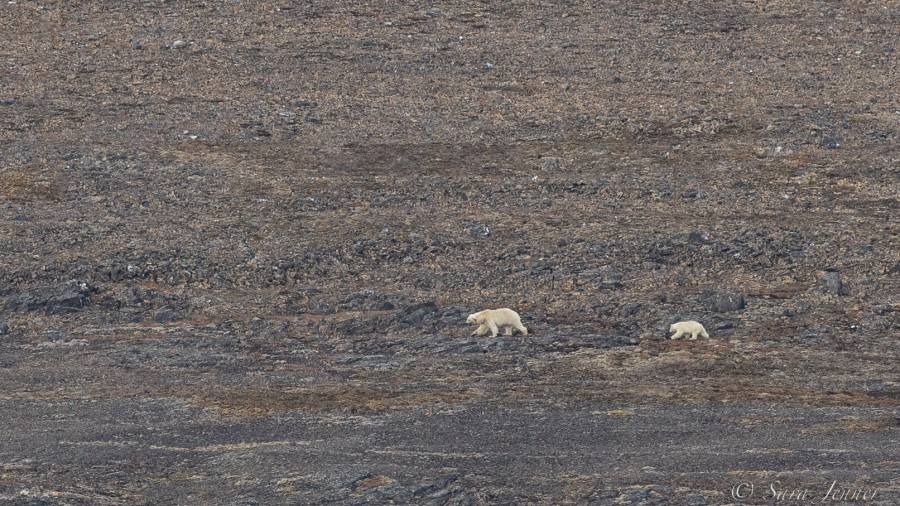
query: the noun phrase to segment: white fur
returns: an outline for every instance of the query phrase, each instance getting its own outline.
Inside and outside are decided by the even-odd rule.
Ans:
[[[498,333],[499,327],[506,327],[505,335],[512,335],[513,328],[518,330],[524,335],[528,334],[527,328],[522,325],[519,314],[508,308],[503,308],[492,310],[486,310],[475,313],[469,315],[466,321],[468,323],[476,323],[480,325],[471,335],[484,336],[489,330],[491,333],[491,337],[496,337]]]
[[[676,332],[670,339],[676,339],[686,334],[691,334],[690,340],[696,340],[698,335],[700,335],[705,338],[709,338],[709,336],[702,324],[692,320],[680,322],[670,325],[670,332]]]

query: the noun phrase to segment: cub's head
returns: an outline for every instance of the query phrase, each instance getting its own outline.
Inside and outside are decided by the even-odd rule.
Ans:
[[[473,313],[468,316],[466,322],[472,324],[472,323],[476,323],[477,313]]]
[[[669,332],[676,332],[676,324],[671,324],[669,330]]]

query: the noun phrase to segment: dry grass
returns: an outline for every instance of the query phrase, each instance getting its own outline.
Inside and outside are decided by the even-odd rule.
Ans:
[[[36,167],[30,166],[10,167],[0,169],[0,199],[25,202],[38,201],[54,201],[60,199],[60,192],[54,177],[43,173]]]
[[[229,388],[189,390],[184,389],[176,395],[187,398],[188,402],[199,407],[215,409],[226,415],[255,417],[268,415],[279,411],[302,410],[317,412],[339,412],[356,414],[413,409],[438,403],[458,404],[472,399],[480,395],[474,390],[414,392],[395,391],[381,388],[365,387],[337,386],[325,386],[279,389],[271,388]]]

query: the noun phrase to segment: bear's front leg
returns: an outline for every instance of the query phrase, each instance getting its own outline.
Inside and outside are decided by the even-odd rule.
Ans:
[[[488,324],[491,332],[491,336],[492,338],[497,336],[499,330],[497,326],[493,321],[489,321]]]
[[[696,340],[698,336],[698,334],[697,332],[693,332],[691,335],[690,340]]]
[[[677,339],[684,335],[684,331],[680,330],[679,330],[673,336],[672,335],[670,339]]]
[[[477,336],[482,336],[488,332],[488,328],[486,325],[482,324],[470,335]]]

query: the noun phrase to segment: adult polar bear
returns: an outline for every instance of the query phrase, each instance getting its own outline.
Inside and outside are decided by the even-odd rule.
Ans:
[[[506,327],[505,335],[512,335],[513,328],[518,330],[524,335],[528,334],[527,328],[522,325],[519,314],[508,308],[499,308],[501,309],[486,310],[475,313],[469,315],[466,321],[468,323],[476,323],[480,325],[471,335],[484,336],[488,331],[492,332],[490,337],[496,337],[498,333],[499,327]]]
[[[670,332],[676,332],[670,339],[677,339],[686,334],[691,334],[690,340],[696,340],[699,334],[700,335],[705,338],[709,338],[709,335],[703,325],[692,320],[680,322],[670,325]]]

